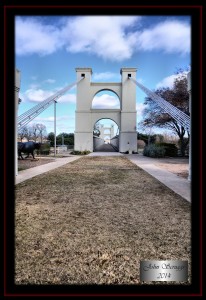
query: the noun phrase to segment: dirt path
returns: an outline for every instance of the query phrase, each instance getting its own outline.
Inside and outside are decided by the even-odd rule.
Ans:
[[[87,283],[96,284],[140,284],[139,274],[140,260],[189,260],[189,273],[190,275],[191,235],[190,204],[124,157],[119,156],[113,157],[83,157],[62,167],[16,185],[16,211],[15,215],[16,245],[15,263],[16,261],[15,282],[19,284],[83,284]],[[172,284],[172,282],[164,282],[164,284]]]

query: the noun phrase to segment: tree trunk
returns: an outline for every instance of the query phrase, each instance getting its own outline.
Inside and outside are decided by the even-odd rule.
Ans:
[[[181,156],[184,157],[185,157],[185,152],[189,142],[189,139],[187,140],[184,139],[184,136],[181,135],[180,138],[179,143]]]
[[[184,142],[184,137],[180,137],[180,152],[182,157],[186,156],[185,155],[185,147],[186,149]]]

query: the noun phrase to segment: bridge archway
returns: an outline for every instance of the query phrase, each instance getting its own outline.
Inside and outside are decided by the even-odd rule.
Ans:
[[[77,89],[75,127],[75,150],[81,151],[86,150],[93,152],[93,127],[96,122],[101,119],[111,119],[116,123],[119,128],[119,151],[124,152],[128,150],[128,142],[130,145],[130,149],[135,152],[137,151],[136,117],[136,87],[128,78],[129,75],[136,79],[136,68],[122,68],[120,71],[122,82],[113,82],[101,83],[91,82],[92,70],[91,68],[76,68],[77,78]],[[119,108],[92,108],[92,101],[99,92],[108,90],[114,93],[118,96],[120,104]],[[78,80],[83,77],[83,80],[79,81]]]
[[[96,133],[93,137],[93,151],[108,152],[120,151],[119,150],[119,128],[117,124],[111,119],[99,119],[94,125],[95,133]]]
[[[119,97],[115,92],[110,89],[105,89],[98,91],[94,96],[94,97],[92,101],[92,105],[91,109],[120,109],[120,101]]]

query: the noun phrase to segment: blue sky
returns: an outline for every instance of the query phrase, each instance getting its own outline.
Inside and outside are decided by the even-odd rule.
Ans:
[[[191,16],[133,16],[23,16],[16,16],[15,23],[15,67],[21,71],[20,97],[22,101],[19,107],[18,116],[64,87],[76,81],[76,67],[91,67],[93,72],[92,77],[93,82],[121,82],[120,69],[124,67],[132,67],[137,68],[137,80],[150,89],[154,90],[159,87],[172,87],[175,71],[179,68],[187,68],[191,63]],[[64,132],[74,132],[75,128],[76,88],[74,87],[59,99],[56,107],[57,123],[57,134]],[[54,130],[54,109],[53,104],[32,121],[29,125],[33,123],[41,123],[45,125],[48,133]],[[101,94],[93,102],[94,107],[108,107],[114,108],[118,107],[118,99],[112,94]],[[136,93],[137,121],[137,130],[144,106],[143,102],[146,95],[137,87]]]

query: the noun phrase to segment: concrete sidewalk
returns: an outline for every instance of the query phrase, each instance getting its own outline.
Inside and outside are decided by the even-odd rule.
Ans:
[[[87,155],[90,156],[124,156],[132,162],[154,177],[173,191],[181,196],[188,201],[191,202],[191,182],[170,172],[159,167],[155,165],[157,161],[155,159],[143,156],[142,154],[122,154],[118,152],[94,152]],[[38,175],[49,171],[59,167],[75,160],[76,160],[82,156],[73,156],[75,157],[55,158],[57,159],[53,162],[32,168],[26,170],[20,171],[16,177],[15,184],[17,184]]]
[[[57,158],[56,157],[54,162],[52,162],[38,166],[24,170],[23,170],[19,172],[15,179],[15,184],[21,183],[22,182],[33,177],[49,171],[59,167],[75,160],[76,160],[82,156],[75,156],[73,157]]]
[[[187,179],[180,177],[173,173],[163,169],[155,165],[158,161],[156,159],[144,156],[141,154],[133,154],[129,155],[123,155],[126,157],[131,161],[154,177],[165,185],[188,201],[191,202],[191,182]]]

